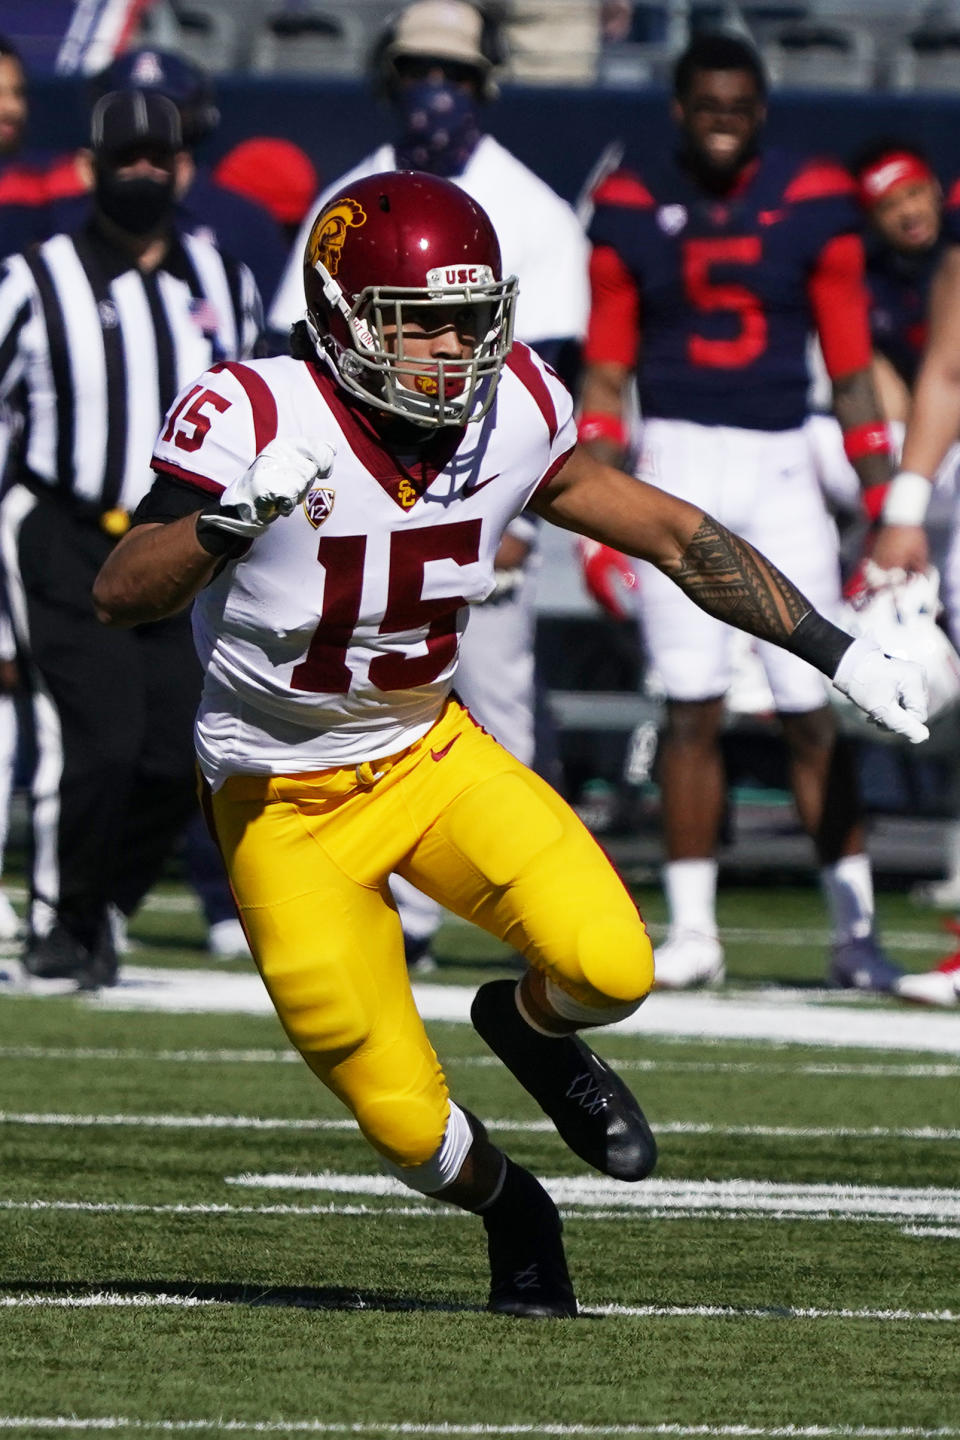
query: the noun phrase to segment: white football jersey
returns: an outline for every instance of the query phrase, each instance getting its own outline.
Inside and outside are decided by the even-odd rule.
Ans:
[[[274,437],[330,442],[337,452],[333,473],[315,485],[292,516],[276,520],[239,560],[229,563],[193,603],[194,634],[206,677],[196,732],[202,773],[216,787],[231,773],[295,773],[367,761],[398,752],[423,735],[437,718],[451,687],[469,602],[483,599],[493,587],[495,552],[504,529],[576,443],[571,398],[562,384],[525,345],[516,344],[504,367],[494,404],[482,421],[436,432],[416,455],[387,451],[372,423],[372,410],[349,399],[326,367],[284,357],[216,365],[179,394],[168,415],[154,454],[154,469],[198,486],[198,501],[221,493]]]

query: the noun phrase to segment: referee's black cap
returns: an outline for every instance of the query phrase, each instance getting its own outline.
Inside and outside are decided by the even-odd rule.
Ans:
[[[111,92],[101,97],[94,107],[91,120],[91,148],[98,156],[110,156],[140,145],[155,147],[173,152],[180,149],[183,143],[180,117],[176,105],[168,98],[155,92],[132,89]]]

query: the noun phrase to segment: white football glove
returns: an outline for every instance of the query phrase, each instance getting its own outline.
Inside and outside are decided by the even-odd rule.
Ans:
[[[914,744],[928,739],[929,731],[924,721],[927,715],[926,682],[922,668],[914,662],[888,655],[869,637],[856,638],[843,655],[833,678],[833,685],[864,711],[870,720],[879,727],[904,736]]]
[[[248,469],[224,489],[215,510],[204,512],[204,528],[214,528],[238,537],[254,540],[278,517],[290,515],[318,479],[325,479],[332,471],[335,455],[334,448],[327,442],[302,439],[291,441],[277,438],[266,445]]]

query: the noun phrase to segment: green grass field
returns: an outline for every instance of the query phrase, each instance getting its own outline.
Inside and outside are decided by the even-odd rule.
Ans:
[[[589,1176],[466,1024],[430,1025],[457,1097],[486,1119],[500,1142],[553,1186],[564,1211],[570,1263],[585,1314],[579,1321],[523,1323],[486,1315],[483,1232],[477,1221],[381,1184],[376,1161],[265,1014],[122,1012],[74,997],[0,994],[0,1432],[17,1434],[354,1434],[363,1436],[960,1435],[960,1041],[903,1048],[904,1011],[893,1002],[818,996],[824,969],[824,920],[816,892],[800,888],[726,892],[722,899],[731,981],[713,1009],[772,1006],[770,986],[830,1022],[839,1012],[853,1028],[875,1018],[882,1037],[868,1045],[818,1045],[673,1034],[609,1034],[597,1046],[624,1069],[660,1135],[661,1161],[654,1181],[632,1188]],[[135,924],[136,966],[204,967],[198,918],[169,887]],[[462,987],[509,970],[510,957],[488,938],[452,923],[441,933],[436,984]],[[943,947],[936,918],[885,894],[881,914],[892,947],[913,968],[926,968]],[[642,894],[642,908],[661,921],[659,897]],[[223,985],[246,967],[222,965]]]

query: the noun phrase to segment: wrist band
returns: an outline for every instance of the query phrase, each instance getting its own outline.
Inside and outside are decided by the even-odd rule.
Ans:
[[[890,482],[867,487],[862,493],[861,500],[863,509],[869,519],[875,523],[879,521],[890,487]]]
[[[196,538],[201,547],[211,556],[217,558],[236,558],[245,553],[251,542],[247,537],[234,535],[212,524],[206,523],[208,517],[217,514],[219,506],[213,506],[197,515],[195,526]]]
[[[932,491],[932,482],[916,472],[900,471],[891,482],[880,513],[881,522],[886,525],[919,526],[923,524]]]
[[[621,448],[626,448],[629,439],[627,429],[620,417],[608,412],[590,412],[582,415],[578,424],[578,439],[585,444],[600,439],[610,440]]]
[[[885,423],[877,421],[857,425],[844,432],[843,441],[845,453],[851,462],[876,454],[890,455],[891,449],[889,433]]]
[[[847,632],[836,626],[815,610],[811,609],[802,616],[783,648],[805,660],[831,679],[835,676],[840,661],[853,642],[853,637]]]

